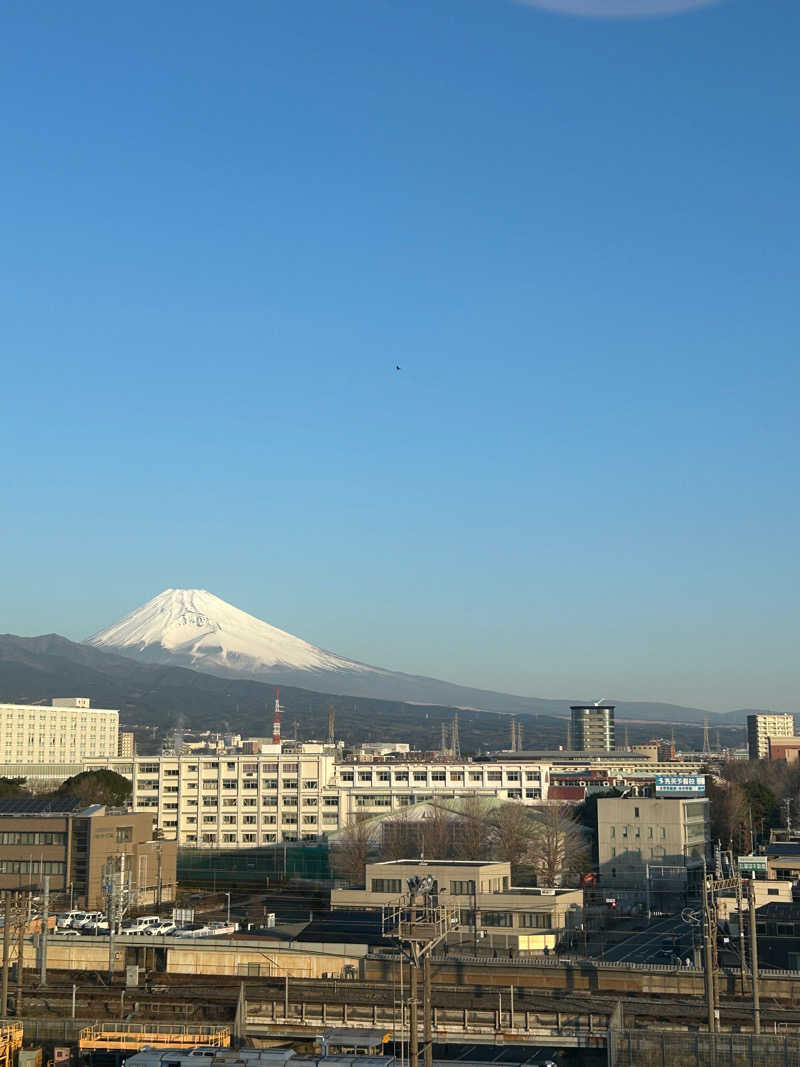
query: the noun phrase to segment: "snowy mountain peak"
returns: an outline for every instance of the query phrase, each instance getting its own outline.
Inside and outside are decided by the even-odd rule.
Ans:
[[[305,670],[366,670],[362,665],[335,655],[275,627],[239,609],[204,589],[167,589],[117,622],[86,639],[86,643],[98,648],[160,661],[179,662],[213,672],[215,668],[240,673],[257,674],[277,667]]]

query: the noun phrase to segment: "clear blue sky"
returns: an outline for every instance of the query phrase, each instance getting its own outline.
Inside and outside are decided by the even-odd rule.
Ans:
[[[2,131],[2,559],[1,631],[86,636],[168,586],[200,586],[307,639],[366,662],[530,695],[665,699],[718,709],[753,706],[798,710],[798,224],[797,0],[729,0],[668,19],[573,18],[505,0],[263,0],[61,4],[18,0],[5,6],[0,53]]]

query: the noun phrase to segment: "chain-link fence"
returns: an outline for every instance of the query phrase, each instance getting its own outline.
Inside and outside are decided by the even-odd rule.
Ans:
[[[711,1035],[706,1033],[610,1030],[608,1040],[608,1067],[800,1067],[800,1035],[771,1034],[767,1035],[730,1034],[726,1033]]]

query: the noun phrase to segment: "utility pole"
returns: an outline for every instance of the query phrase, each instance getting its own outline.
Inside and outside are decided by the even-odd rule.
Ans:
[[[418,966],[412,962],[409,968],[410,974],[409,1024],[409,1067],[418,1067]]]
[[[40,986],[46,986],[47,982],[47,959],[48,937],[49,915],[49,875],[43,875],[42,929],[40,935]]]
[[[424,1067],[432,1067],[433,1061],[432,1018],[431,995],[431,960],[430,953],[426,953],[423,962],[423,1002],[424,1006],[423,1021],[424,1061]]]
[[[11,897],[7,890],[4,894],[4,917],[3,940],[2,975],[2,1006],[0,1010],[0,1018],[6,1018],[8,1013],[8,993],[11,926]]]
[[[419,1067],[418,1036],[419,997],[418,992],[420,965],[423,970],[423,1041],[424,1067],[432,1067],[433,1059],[432,1009],[430,960],[434,948],[447,938],[448,934],[458,926],[459,909],[451,905],[439,905],[436,881],[430,876],[422,878],[414,877],[408,879],[408,894],[400,898],[399,904],[384,906],[382,918],[383,935],[397,940],[405,951],[410,964],[409,1037],[409,1067]]]
[[[738,933],[739,945],[739,951],[741,974],[741,995],[745,997],[746,989],[746,977],[747,971],[744,928],[744,920],[743,897],[741,880],[739,880],[736,887],[737,899]]]
[[[749,886],[749,929],[750,939],[751,971],[753,1009],[753,1020],[754,1034],[759,1035],[761,1031],[760,1006],[759,971],[756,920],[755,893],[752,879]]]
[[[26,923],[23,901],[20,893],[18,896],[18,916],[19,920],[18,931],[17,987],[16,992],[15,1015],[17,1019],[22,1019],[23,991],[24,949],[24,943]]]
[[[711,921],[710,912],[708,906],[708,891],[704,886],[704,921],[703,925],[704,939],[704,974],[707,1009],[708,1032],[712,1035],[715,1031],[716,1018],[715,1014],[714,975],[712,941],[710,925]]]

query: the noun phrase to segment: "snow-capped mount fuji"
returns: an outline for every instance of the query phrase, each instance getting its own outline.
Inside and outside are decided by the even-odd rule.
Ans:
[[[196,589],[168,589],[83,642],[103,652],[114,653],[143,663],[187,667],[206,674],[276,684],[284,684],[326,694],[521,714],[564,715],[571,701],[524,697],[467,687],[437,679],[392,671],[364,664],[328,651],[275,627],[235,607],[207,591]],[[660,721],[701,721],[706,713],[696,709],[679,709],[672,705],[634,703],[617,706],[621,714]],[[690,711],[690,720],[678,713]]]
[[[285,670],[308,671],[366,671],[370,668],[326,651],[275,627],[231,605],[208,591],[200,589],[167,589],[107,628],[86,639],[86,643],[98,648],[155,661],[177,663],[210,673],[226,672],[254,676]]]
[[[187,667],[210,674],[292,685],[320,692],[431,704],[523,713],[563,711],[563,703],[508,695],[461,686],[444,681],[387,670],[357,662],[321,648],[273,626],[237,608],[204,589],[167,589],[123,618],[86,639],[84,643],[104,651],[120,654],[143,662]]]

